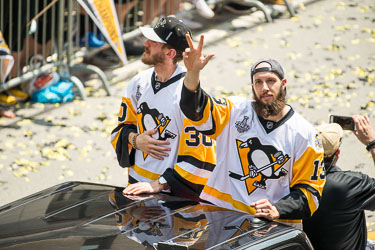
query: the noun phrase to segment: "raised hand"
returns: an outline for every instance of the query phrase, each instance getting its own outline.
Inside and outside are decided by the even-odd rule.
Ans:
[[[355,124],[356,130],[352,132],[356,135],[356,136],[364,145],[368,145],[371,141],[375,140],[375,134],[374,130],[371,125],[371,123],[367,115],[363,116],[359,115],[355,115],[352,117]]]
[[[200,72],[214,55],[215,54],[208,54],[207,56],[203,56],[202,50],[203,50],[204,39],[204,35],[201,35],[199,42],[197,47],[195,47],[191,38],[188,34],[186,37],[189,47],[185,50],[184,55],[184,63],[187,71],[184,82],[185,85],[189,90],[194,91],[198,88],[199,80],[199,74]]]
[[[196,72],[202,70],[208,62],[214,55],[215,54],[210,54],[205,57],[202,53],[204,41],[204,35],[200,35],[200,39],[197,47],[195,46],[194,45],[190,35],[186,35],[187,43],[188,41],[189,48],[186,49],[184,53],[184,64],[188,71],[194,71]]]

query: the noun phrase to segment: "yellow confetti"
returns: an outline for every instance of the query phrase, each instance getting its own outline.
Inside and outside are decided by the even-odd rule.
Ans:
[[[73,176],[74,175],[73,171],[69,170],[64,173],[68,176]]]
[[[242,76],[246,74],[248,72],[242,69],[237,69],[236,72],[237,77],[238,76]]]
[[[30,124],[33,122],[29,119],[24,119],[22,120],[17,122],[17,125],[22,126],[23,125]]]
[[[355,45],[360,43],[360,39],[356,38],[358,39],[355,39],[351,40],[351,42],[354,46]]]

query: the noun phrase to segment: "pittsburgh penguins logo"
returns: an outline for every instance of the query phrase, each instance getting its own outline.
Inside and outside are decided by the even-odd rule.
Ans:
[[[165,140],[169,138],[173,139],[177,136],[174,133],[166,129],[169,124],[171,120],[168,116],[164,116],[164,114],[159,112],[157,109],[150,109],[147,103],[143,102],[144,103],[141,103],[137,111],[137,114],[140,115],[140,121],[139,125],[140,133],[151,130],[157,128],[158,133],[157,133],[151,136],[154,138],[160,140]],[[148,155],[144,153],[144,158],[145,160],[147,156]]]
[[[229,171],[229,177],[245,182],[249,196],[256,188],[266,189],[266,179],[279,179],[287,174],[287,170],[283,168],[284,164],[291,158],[286,154],[284,154],[271,145],[262,145],[257,137],[253,137],[244,142],[240,140],[236,140],[236,144],[243,172],[243,175],[242,175]]]

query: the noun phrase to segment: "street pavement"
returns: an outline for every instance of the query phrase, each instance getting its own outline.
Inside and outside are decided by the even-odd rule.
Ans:
[[[314,125],[328,122],[331,114],[342,115],[367,114],[375,127],[375,2],[371,0],[323,0],[319,1],[302,1],[297,5],[297,16],[290,18],[287,12],[270,23],[266,23],[263,14],[258,11],[251,14],[236,15],[223,10],[211,20],[205,20],[194,14],[190,17],[205,24],[202,29],[193,31],[195,43],[199,40],[200,33],[205,35],[204,54],[214,53],[215,57],[210,61],[201,73],[201,85],[207,92],[216,96],[231,95],[243,95],[251,98],[249,70],[251,64],[259,58],[270,57],[280,61],[286,71],[288,103]],[[122,186],[127,185],[127,171],[118,166],[114,151],[110,143],[110,133],[116,125],[122,91],[132,77],[139,71],[146,68],[137,57],[130,59],[128,65],[112,71],[106,71],[110,81],[112,95],[107,97],[99,80],[93,75],[80,75],[84,80],[89,97],[85,102],[78,99],[74,102],[57,105],[47,105],[35,103],[20,104],[15,107],[16,119],[0,119],[0,206],[54,185],[68,181],[83,181]],[[340,158],[338,164],[344,170],[362,171],[375,178],[375,167],[370,156],[362,145],[350,131],[345,131]],[[374,229],[375,217],[373,213],[367,213],[368,220]]]

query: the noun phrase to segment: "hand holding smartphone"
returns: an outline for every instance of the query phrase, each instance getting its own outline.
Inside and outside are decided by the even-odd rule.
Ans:
[[[355,125],[353,120],[352,117],[346,116],[331,115],[330,118],[329,122],[331,123],[335,123],[339,124],[342,128],[344,130],[349,130],[354,131],[355,129]]]

